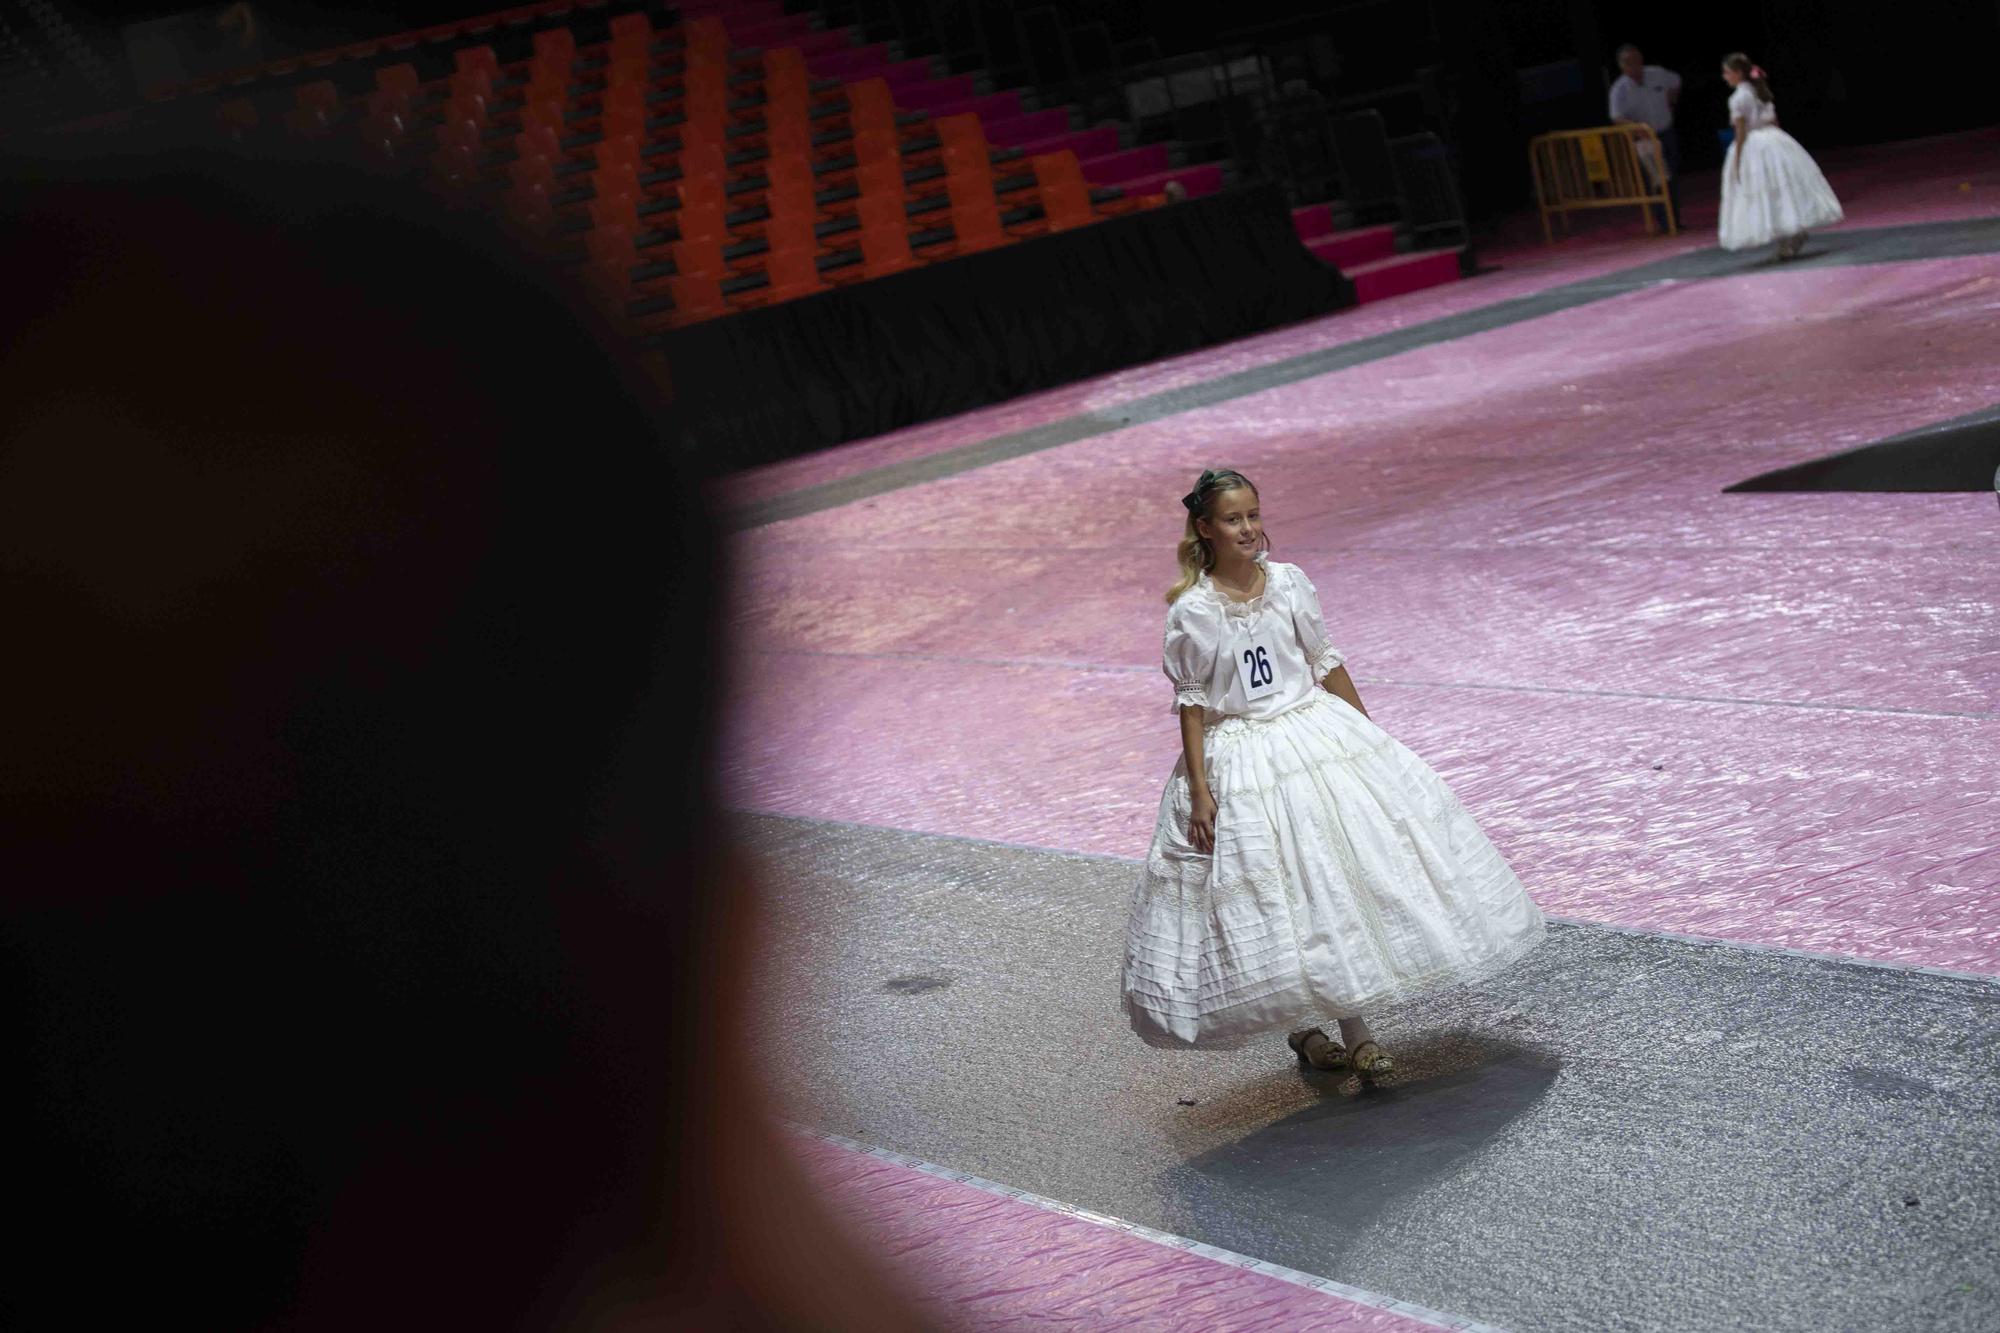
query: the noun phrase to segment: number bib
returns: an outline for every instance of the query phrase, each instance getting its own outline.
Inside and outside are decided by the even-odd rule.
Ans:
[[[1278,688],[1273,651],[1274,641],[1272,635],[1268,631],[1257,633],[1243,633],[1238,636],[1235,657],[1235,663],[1246,700],[1254,700],[1276,692]]]

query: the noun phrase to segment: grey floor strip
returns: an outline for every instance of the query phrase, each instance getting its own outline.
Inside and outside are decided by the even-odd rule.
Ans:
[[[1127,1030],[1115,1000],[1132,868],[1130,863],[770,816],[736,817],[768,870],[759,1031],[788,1033],[770,1083],[789,1117],[832,1133],[1242,1255],[1516,1330],[1987,1330],[2000,1321],[2000,984],[1967,978],[1556,922],[1546,946],[1494,981],[1370,1016],[1403,1065],[1395,1084],[1374,1090],[1300,1069],[1279,1040],[1234,1052],[1170,1053],[1145,1047]]]
[[[960,1171],[805,1126],[795,1126],[806,1133],[848,1149],[937,1177],[1101,1226],[1226,1265],[1341,1298],[1354,1303],[1399,1314],[1408,1320],[1462,1333],[1506,1333],[1498,1327],[1433,1310],[1196,1241],[1166,1233],[1122,1219],[1109,1217]]]
[[[1006,460],[1071,443],[1440,343],[1530,320],[1661,283],[1720,279],[1777,267],[1766,251],[1736,253],[1710,248],[1600,276],[1144,397],[1103,413],[1086,413],[782,495],[734,510],[726,521],[738,531],[821,511]],[[1839,230],[1814,239],[1806,253],[1787,267],[1813,268],[1902,262],[2000,252],[2000,217],[1962,221]]]
[[[1838,965],[1912,972],[1959,979],[2000,987],[2000,977],[1989,973],[1901,962],[1642,927],[1620,925],[1550,914],[1548,920],[1586,929],[1636,935],[1656,939],[1777,954]],[[790,823],[805,825],[822,824],[830,828],[865,833],[881,833],[893,836],[914,836],[981,847],[1126,867],[1127,883],[1143,863],[1137,858],[1106,853],[1051,849],[1027,844],[960,834],[921,833],[857,821],[772,815],[733,807],[729,816],[744,819],[781,818]]]

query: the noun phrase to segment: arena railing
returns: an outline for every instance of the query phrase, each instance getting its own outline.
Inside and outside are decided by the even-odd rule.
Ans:
[[[1657,134],[1647,125],[1619,124],[1538,135],[1530,144],[1531,165],[1546,243],[1553,243],[1550,214],[1560,215],[1567,234],[1571,211],[1623,207],[1640,207],[1649,234],[1656,230],[1652,207],[1661,209],[1668,235],[1677,235],[1678,223],[1669,200],[1664,157]]]

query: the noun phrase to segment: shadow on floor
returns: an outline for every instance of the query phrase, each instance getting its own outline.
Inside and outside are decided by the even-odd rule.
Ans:
[[[1984,492],[1996,489],[1996,471],[2000,469],[2000,404],[1961,417],[1940,422],[1856,449],[1761,474],[1725,488],[1723,492],[1821,491],[1834,492]]]
[[[1297,1075],[1322,1089],[1317,1103],[1165,1172],[1159,1188],[1176,1215],[1176,1229],[1209,1243],[1323,1273],[1327,1255],[1346,1249],[1386,1203],[1407,1199],[1447,1176],[1497,1138],[1541,1100],[1560,1073],[1556,1058],[1539,1047],[1462,1032],[1439,1032],[1395,1047],[1400,1073],[1379,1086],[1365,1086],[1344,1071],[1323,1073],[1301,1069]],[[1205,1107],[1210,1125],[1229,1113],[1225,1102]]]

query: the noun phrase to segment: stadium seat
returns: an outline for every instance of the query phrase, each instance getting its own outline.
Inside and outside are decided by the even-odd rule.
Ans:
[[[585,207],[594,229],[619,226],[633,231],[638,227],[637,194],[623,189],[606,193],[601,193],[587,202]]]
[[[454,69],[460,72],[483,68],[497,83],[501,75],[501,68],[496,54],[489,45],[460,49],[454,55]]]
[[[870,79],[846,85],[845,89],[848,101],[848,117],[851,129],[857,135],[865,130],[876,130],[895,136],[898,130],[891,94],[886,82],[880,79]]]
[[[399,64],[380,68],[376,71],[375,80],[376,87],[381,90],[401,93],[413,101],[421,95],[421,82],[413,65]]]
[[[907,215],[900,201],[865,200],[861,216],[861,242],[864,276],[871,279],[921,266],[922,261],[915,256],[910,246]]]
[[[535,58],[558,64],[566,71],[573,67],[577,54],[574,34],[566,27],[545,30],[534,35],[531,46]]]
[[[436,184],[449,188],[462,188],[475,182],[479,175],[476,160],[472,151],[459,144],[443,143],[430,156],[431,175]]]
[[[685,238],[671,243],[670,252],[677,277],[705,276],[719,280],[727,271],[720,238]]]
[[[483,68],[453,72],[447,79],[448,96],[455,97],[471,94],[477,96],[489,104],[495,102],[493,74]]]
[[[943,160],[948,171],[970,168],[990,168],[991,154],[978,115],[967,113],[939,118],[934,123],[942,148]]]
[[[533,119],[525,119],[515,141],[518,155],[546,158],[551,164],[561,162],[565,156],[556,132],[544,123]]]
[[[339,94],[334,84],[328,80],[320,80],[299,86],[294,93],[295,106],[287,118],[288,126],[298,132],[315,134],[325,131],[339,115],[341,104]]]
[[[679,275],[669,278],[668,287],[674,306],[671,322],[677,326],[693,323],[726,313],[728,308],[722,295],[719,276],[712,273]]]
[[[1068,230],[1100,220],[1090,200],[1090,191],[1073,152],[1063,152],[1035,156],[1029,160],[1037,182],[1036,192],[1043,211],[1043,217],[1012,229],[1018,235],[1037,235]]]
[[[538,180],[525,180],[511,184],[504,197],[504,205],[507,215],[517,224],[532,234],[543,235],[552,227],[555,220],[555,211],[546,183]]]
[[[593,263],[602,264],[620,260],[628,266],[636,261],[636,248],[631,228],[623,225],[610,224],[597,226],[587,233],[585,240],[586,253]]]
[[[506,173],[510,186],[519,191],[538,186],[552,195],[557,185],[551,160],[538,154],[523,154],[507,164]]]
[[[445,118],[439,122],[433,136],[437,145],[463,148],[477,160],[484,150],[482,129],[475,121],[453,118]]]
[[[469,121],[482,127],[488,123],[487,106],[486,100],[475,93],[453,95],[447,100],[444,112],[446,119],[456,121]]]
[[[788,247],[773,250],[766,259],[766,272],[769,280],[768,299],[772,302],[786,301],[828,290],[828,285],[818,274],[816,248]]]
[[[628,41],[644,42],[649,46],[653,38],[653,32],[649,18],[642,11],[618,15],[610,20],[609,33],[613,42]]]

